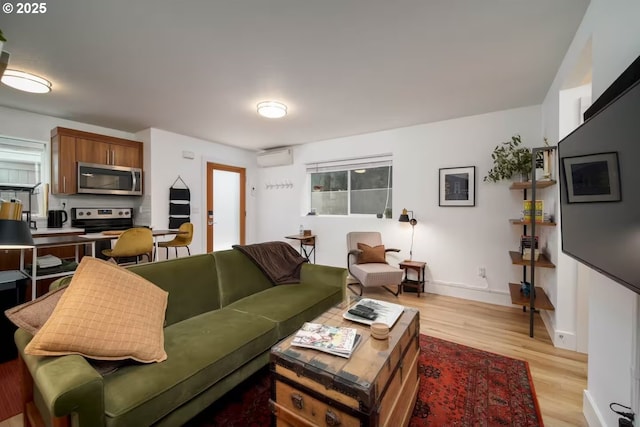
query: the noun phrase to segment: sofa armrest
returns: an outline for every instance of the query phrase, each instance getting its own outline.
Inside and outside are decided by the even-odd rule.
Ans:
[[[38,390],[51,416],[62,417],[73,414],[77,416],[78,426],[84,426],[99,427],[104,426],[104,397],[103,378],[87,361],[83,356],[73,355],[53,357],[33,356],[24,353],[24,348],[32,338],[31,334],[22,329],[18,329],[15,334],[15,341],[21,357],[30,373],[34,388]],[[23,381],[28,379],[23,377]]]
[[[344,268],[322,265],[306,263],[302,265],[301,274],[301,282],[309,285],[319,284],[333,286],[341,288],[344,288],[346,282],[347,270]]]

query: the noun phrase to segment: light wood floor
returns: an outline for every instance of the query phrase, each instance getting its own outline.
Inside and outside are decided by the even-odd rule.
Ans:
[[[536,321],[535,338],[529,338],[529,313],[524,313],[520,307],[506,307],[431,294],[422,294],[418,299],[415,293],[402,294],[397,298],[382,290],[367,290],[365,296],[400,303],[420,310],[420,321],[421,333],[503,355],[528,361],[544,422],[547,427],[565,427],[588,426],[582,412],[582,392],[587,386],[587,356],[580,353],[554,348],[541,319],[537,316]],[[0,423],[0,427],[22,427],[21,415]]]

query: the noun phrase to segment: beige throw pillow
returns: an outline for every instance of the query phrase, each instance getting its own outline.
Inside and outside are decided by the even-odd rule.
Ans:
[[[7,318],[17,326],[26,330],[34,336],[49,318],[67,287],[61,287],[42,296],[36,299],[9,309],[4,312]]]
[[[72,354],[79,354],[89,358],[101,360],[121,360],[130,358],[143,363],[160,362],[168,358],[164,349],[163,326],[168,297],[168,293],[140,276],[116,265],[92,257],[84,257],[74,275],[67,289],[62,296],[49,319],[26,347],[25,352],[31,355],[50,356]]]
[[[384,245],[380,245],[372,247],[363,243],[358,243],[357,245],[359,250],[363,251],[358,257],[357,264],[374,263],[386,263],[385,253],[385,249]]]

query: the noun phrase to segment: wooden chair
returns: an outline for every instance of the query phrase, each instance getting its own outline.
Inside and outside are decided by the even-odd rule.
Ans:
[[[189,246],[191,244],[193,236],[193,224],[189,222],[181,224],[178,230],[182,234],[177,234],[173,240],[164,242],[159,242],[157,246],[166,248],[166,258],[168,258],[169,247],[174,247],[176,259],[178,256],[178,247],[186,247],[189,256],[191,256]]]
[[[391,252],[399,252],[399,249],[385,248],[382,254],[382,258],[377,262],[363,262],[362,256],[364,251],[358,248],[359,243],[366,245],[372,248],[382,245],[381,234],[378,232],[351,232],[347,234],[347,246],[348,250],[347,261],[348,268],[350,275],[353,279],[347,286],[352,292],[358,295],[362,295],[364,287],[381,287],[396,296],[401,292],[401,284],[403,276],[403,270],[392,266],[386,263],[386,253]],[[397,286],[396,292],[386,286],[388,285]],[[358,288],[359,292],[355,292],[354,288]]]
[[[149,262],[152,262],[153,242],[153,238],[152,231],[147,228],[139,227],[129,229],[125,231],[120,235],[112,249],[106,249],[102,250],[102,254],[114,259],[118,264],[121,258],[130,257],[135,257],[136,265],[142,255],[146,255]]]

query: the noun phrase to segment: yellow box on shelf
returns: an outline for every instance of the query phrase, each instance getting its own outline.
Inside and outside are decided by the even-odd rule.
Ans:
[[[543,222],[544,216],[543,212],[544,210],[544,200],[536,200],[534,205],[533,201],[529,200],[523,200],[523,221],[528,221]]]

